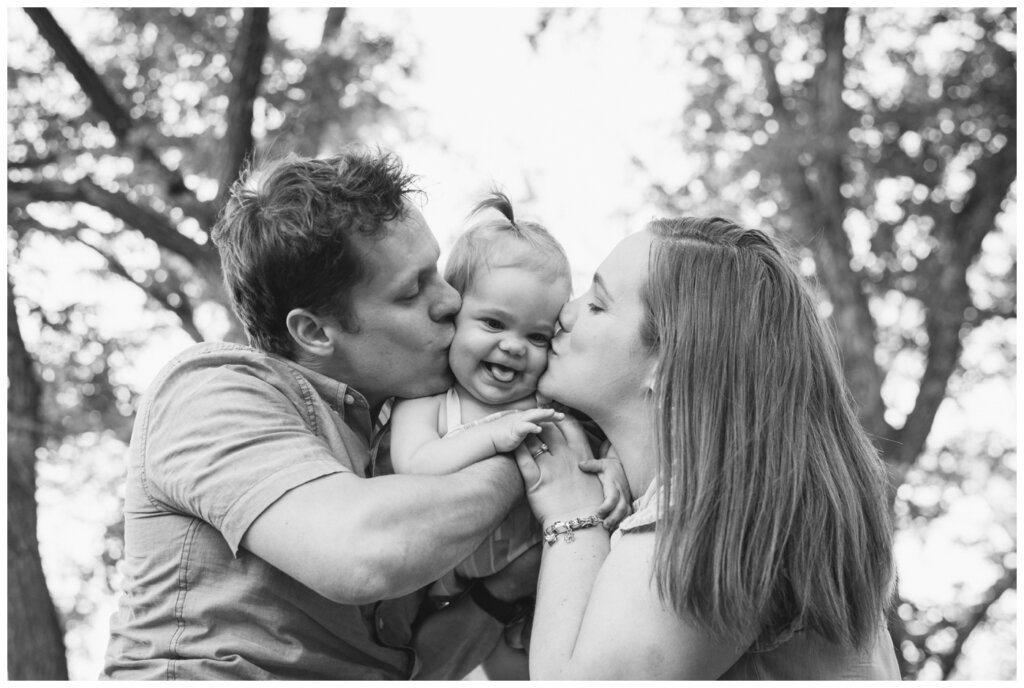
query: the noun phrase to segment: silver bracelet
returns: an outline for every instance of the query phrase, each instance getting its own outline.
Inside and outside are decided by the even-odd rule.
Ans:
[[[593,527],[599,525],[603,525],[603,520],[595,515],[581,518],[574,518],[567,521],[555,521],[543,531],[544,541],[550,546],[554,545],[559,534],[565,535],[565,542],[570,543],[576,539],[573,531]]]

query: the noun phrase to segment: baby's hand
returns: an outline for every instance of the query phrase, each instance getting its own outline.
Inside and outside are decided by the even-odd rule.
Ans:
[[[598,515],[603,519],[605,528],[610,531],[614,530],[623,519],[632,512],[632,498],[623,467],[618,459],[609,457],[602,459],[589,459],[579,462],[579,468],[585,472],[597,474],[602,485],[605,499],[598,511]]]
[[[523,442],[526,436],[539,433],[541,429],[540,423],[564,419],[564,414],[548,408],[539,408],[510,413],[487,423],[491,431],[491,438],[495,453],[504,453],[512,451]]]

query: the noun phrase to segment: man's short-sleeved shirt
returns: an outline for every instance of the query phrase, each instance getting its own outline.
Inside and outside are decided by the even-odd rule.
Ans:
[[[151,679],[410,679],[419,665],[411,648],[411,627],[423,593],[368,605],[343,605],[328,600],[238,546],[247,529],[265,509],[291,489],[324,476],[345,471],[370,478],[372,421],[366,400],[357,391],[287,360],[235,344],[204,344],[189,349],[161,371],[140,407],[132,437],[125,498],[124,594],[112,622],[104,678]]]

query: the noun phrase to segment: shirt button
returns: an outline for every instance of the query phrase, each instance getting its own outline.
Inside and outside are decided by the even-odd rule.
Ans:
[[[355,401],[355,397],[349,394],[344,395],[344,404],[348,405],[352,405]]]

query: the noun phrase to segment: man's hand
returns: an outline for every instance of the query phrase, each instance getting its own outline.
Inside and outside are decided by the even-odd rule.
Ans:
[[[564,419],[564,414],[548,408],[539,408],[508,413],[487,423],[491,433],[491,439],[495,454],[511,452],[530,434],[537,434],[541,432],[540,423]]]
[[[494,574],[480,580],[478,584],[482,584],[492,596],[499,600],[507,602],[513,602],[526,597],[535,595],[540,566],[541,556],[540,543],[538,543],[511,562],[506,567]]]

